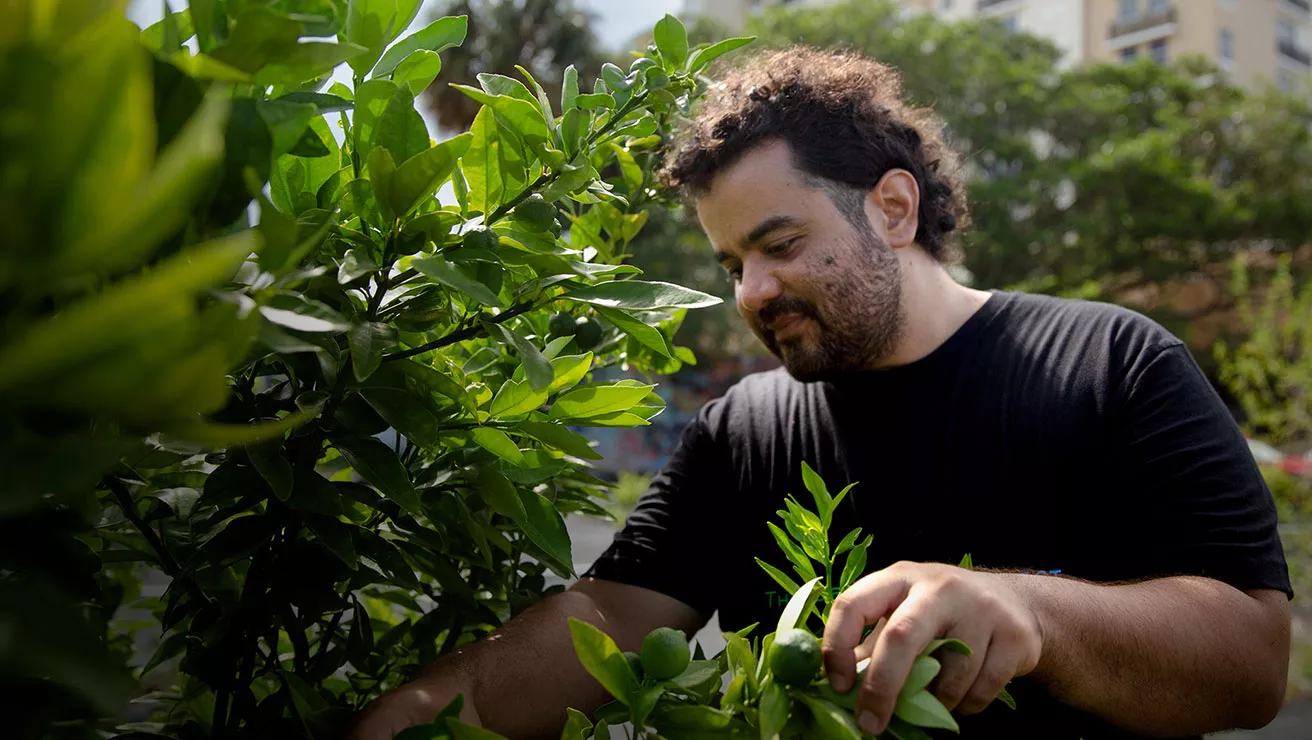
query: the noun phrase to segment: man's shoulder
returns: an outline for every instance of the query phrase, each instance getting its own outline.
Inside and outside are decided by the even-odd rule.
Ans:
[[[1184,344],[1181,340],[1155,320],[1130,308],[1100,301],[1015,292],[1006,292],[1004,330],[1017,337],[1051,346],[1060,343],[1103,348],[1124,358],[1154,353],[1164,348]]]
[[[801,394],[807,393],[807,385],[796,380],[782,366],[772,369],[748,374],[739,379],[720,395],[705,404],[701,412],[703,422],[712,428],[722,428],[726,425],[737,425],[752,419],[761,420],[774,417],[780,407],[789,404]]]

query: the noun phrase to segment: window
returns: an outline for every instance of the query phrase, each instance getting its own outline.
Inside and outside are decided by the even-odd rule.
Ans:
[[[953,4],[952,0],[940,0],[940,10],[946,11],[951,9]]]
[[[1157,64],[1165,64],[1167,60],[1167,43],[1165,39],[1160,39],[1152,42],[1149,46],[1149,55]]]
[[[1280,44],[1292,46],[1295,41],[1295,29],[1293,24],[1289,21],[1285,19],[1280,19],[1277,24],[1277,39]]]
[[[1228,61],[1234,61],[1235,57],[1233,32],[1229,29],[1220,29],[1219,48],[1219,55],[1221,59]]]
[[[1001,21],[1004,27],[1011,32],[1016,32],[1018,29],[1018,14],[1012,14],[1002,18]]]
[[[1139,4],[1138,0],[1121,0],[1120,5],[1119,19],[1123,21],[1132,19],[1138,16],[1139,10]]]
[[[1134,60],[1137,56],[1137,47],[1132,46],[1121,49],[1120,56],[1121,60],[1126,62]]]
[[[1152,15],[1158,15],[1166,13],[1169,9],[1169,0],[1148,0],[1147,14]]]

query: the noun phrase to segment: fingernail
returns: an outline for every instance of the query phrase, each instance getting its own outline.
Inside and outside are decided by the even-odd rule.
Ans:
[[[878,734],[881,730],[879,721],[873,713],[869,711],[864,711],[860,716],[858,722],[864,732],[873,735]]]
[[[832,685],[835,691],[840,694],[845,693],[850,689],[851,681],[845,676],[835,676]]]

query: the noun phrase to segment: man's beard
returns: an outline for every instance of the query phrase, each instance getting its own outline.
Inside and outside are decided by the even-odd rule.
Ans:
[[[902,335],[906,319],[901,304],[900,264],[890,248],[879,240],[868,224],[858,229],[851,252],[856,258],[853,267],[836,273],[841,282],[833,282],[828,274],[822,280],[826,293],[823,307],[795,297],[784,297],[774,300],[756,316],[753,329],[770,351],[780,358],[788,372],[799,382],[813,382],[833,379],[847,373],[870,369],[893,353]],[[810,339],[804,331],[782,342],[776,340],[773,332],[767,328],[776,318],[794,312],[816,324]]]

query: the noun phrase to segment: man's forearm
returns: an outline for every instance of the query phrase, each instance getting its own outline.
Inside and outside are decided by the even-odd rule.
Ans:
[[[574,591],[564,591],[537,603],[482,640],[458,649],[432,666],[425,673],[458,678],[468,689],[483,726],[515,740],[558,737],[566,719],[565,706],[589,713],[609,699],[609,695],[583,668],[574,651],[568,627],[568,617],[581,619],[609,631],[604,615],[587,595]]]
[[[1198,577],[1173,577],[1122,585],[1101,585],[1055,576],[1001,573],[1034,607],[1044,631],[1042,657],[1031,677],[1045,685],[1055,698],[1134,732],[1163,737],[1197,734],[1228,727],[1264,725],[1281,705],[1288,658],[1288,632],[1272,628],[1272,619],[1257,600],[1221,582]]]

